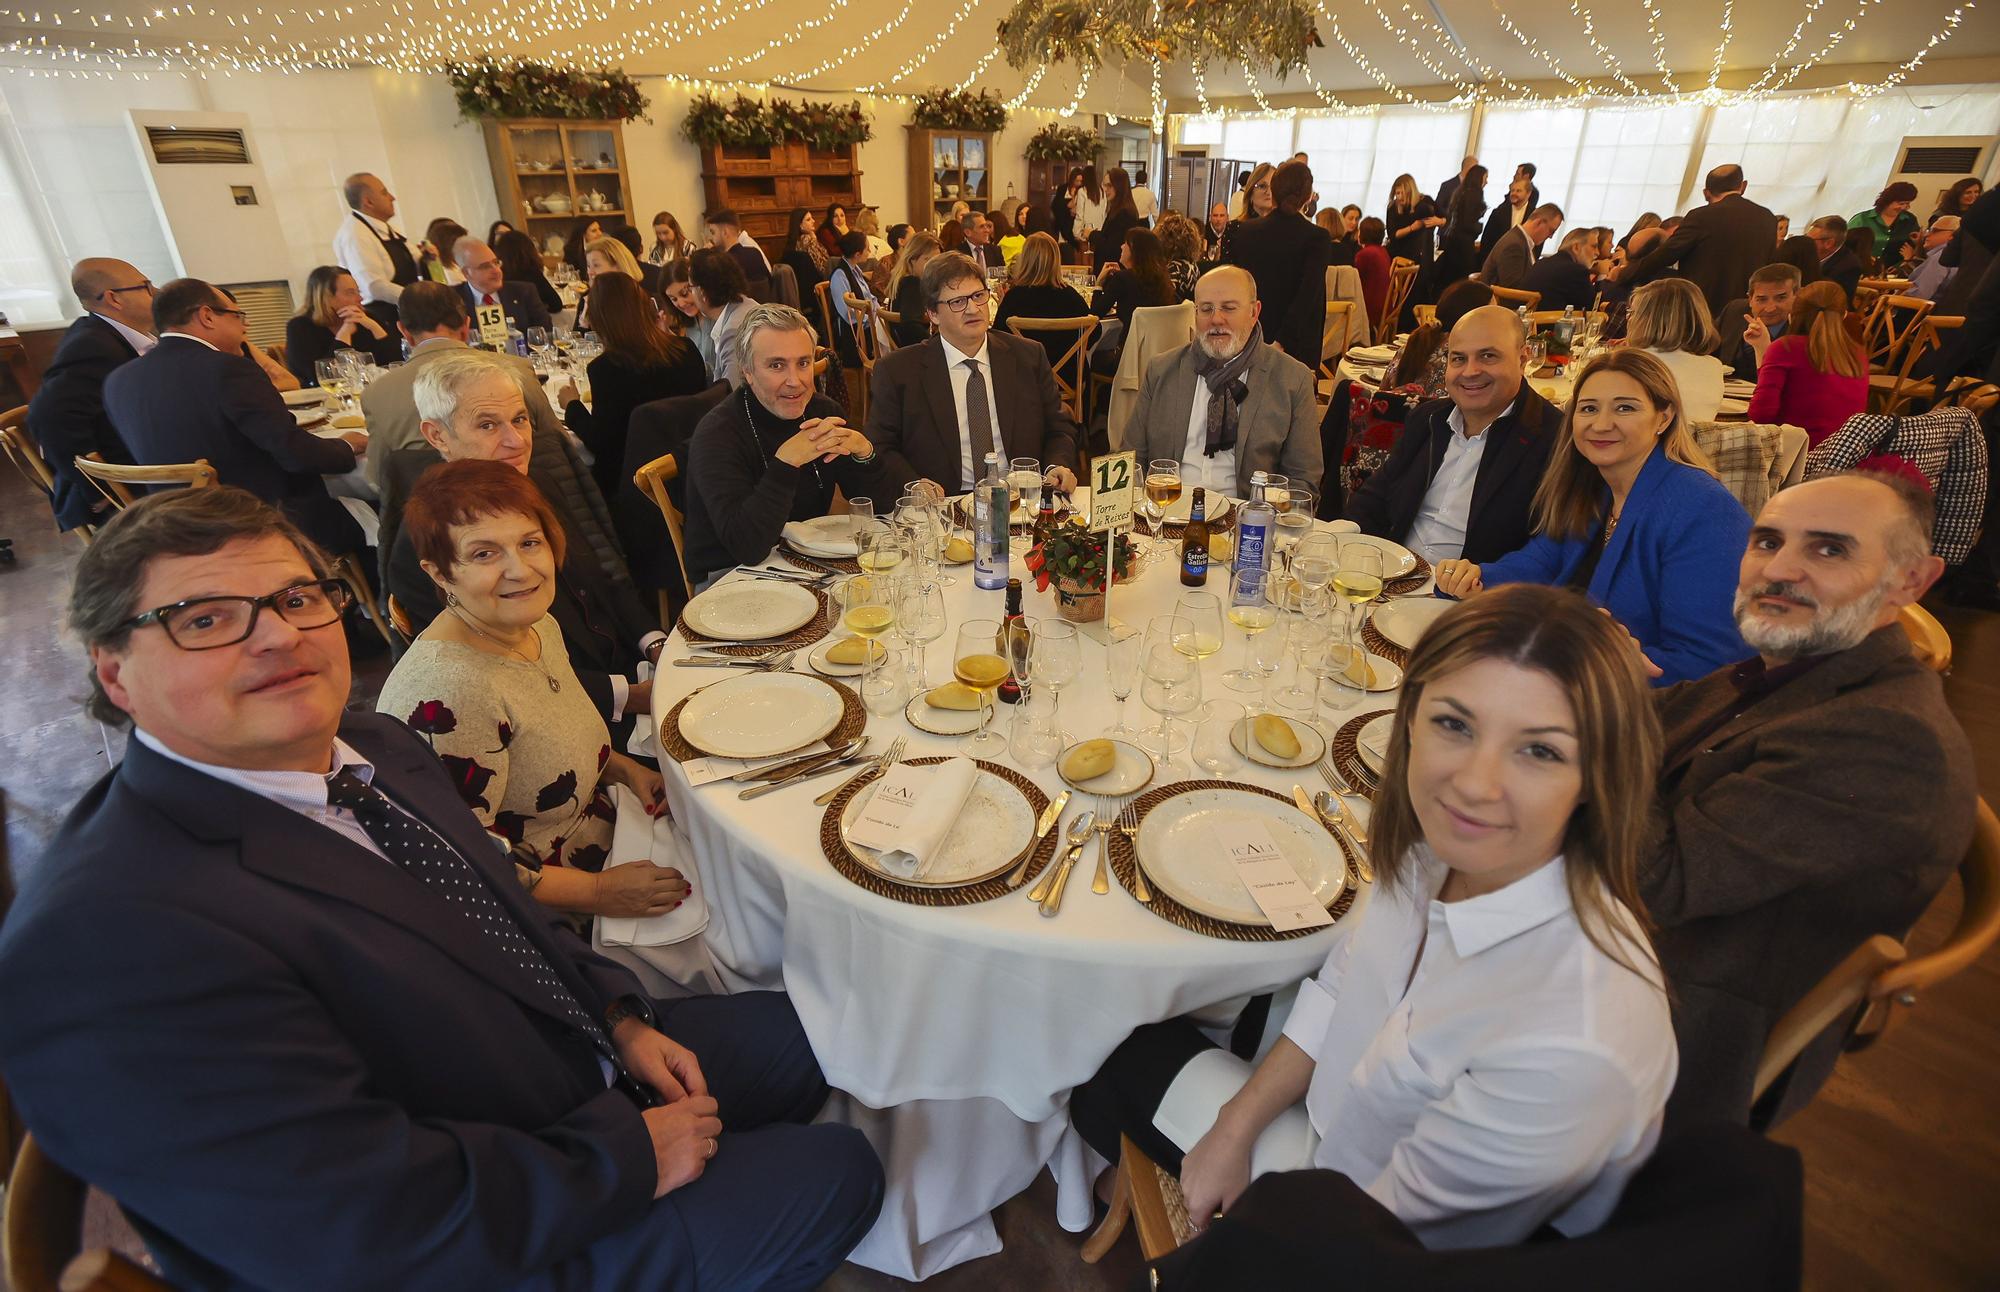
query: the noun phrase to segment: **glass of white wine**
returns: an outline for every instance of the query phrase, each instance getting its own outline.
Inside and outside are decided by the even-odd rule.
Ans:
[[[961,624],[956,636],[953,657],[955,679],[978,694],[980,705],[979,728],[961,744],[961,751],[972,757],[995,758],[1007,749],[1007,739],[989,729],[992,715],[994,692],[1009,675],[1009,663],[998,651],[997,644],[1001,630],[1001,622],[991,619],[975,619]]]
[[[1348,652],[1344,668],[1365,649],[1361,634],[1369,605],[1380,595],[1384,585],[1382,549],[1363,540],[1350,540],[1339,544],[1339,567],[1333,579],[1333,591],[1354,608],[1347,617]]]
[[[864,667],[864,684],[879,666],[887,648],[875,645],[896,626],[896,604],[891,595],[892,582],[882,577],[863,574],[847,578],[838,585],[840,602],[843,608],[841,623],[843,628],[870,643],[867,663]]]
[[[1224,614],[1221,599],[1214,593],[1203,591],[1188,591],[1179,595],[1174,614],[1188,622],[1189,630],[1173,642],[1176,648],[1198,660],[1215,654],[1221,650]]]
[[[1183,488],[1180,462],[1175,459],[1156,459],[1149,462],[1144,482],[1147,505],[1146,512],[1156,539],[1165,519],[1165,510],[1180,498]]]
[[[901,570],[909,554],[907,544],[902,533],[893,526],[871,522],[871,527],[860,535],[857,554],[857,564],[864,573],[891,577]]]
[[[1251,692],[1262,690],[1263,678],[1250,663],[1250,644],[1253,637],[1270,629],[1277,621],[1276,607],[1272,604],[1271,595],[1277,577],[1271,572],[1255,566],[1236,571],[1231,580],[1228,619],[1245,634],[1241,665],[1223,674],[1224,683],[1232,690]]]
[[[327,358],[315,361],[315,376],[320,389],[334,402],[331,411],[339,411],[347,377],[347,368],[344,362],[337,358]]]

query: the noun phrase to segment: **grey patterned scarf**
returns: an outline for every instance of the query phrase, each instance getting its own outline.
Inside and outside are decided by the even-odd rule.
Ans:
[[[1196,342],[1196,373],[1207,385],[1210,393],[1203,454],[1211,458],[1220,451],[1233,449],[1237,441],[1240,407],[1248,395],[1247,370],[1263,340],[1261,323],[1257,323],[1240,353],[1227,361],[1216,359]]]

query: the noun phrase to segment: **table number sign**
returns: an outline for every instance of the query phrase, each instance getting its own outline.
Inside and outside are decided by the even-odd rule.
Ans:
[[[1266,826],[1252,819],[1219,824],[1214,831],[1215,840],[1261,911],[1270,919],[1273,929],[1282,933],[1332,924],[1333,918],[1301,879]]]
[[[509,341],[507,320],[503,305],[478,305],[475,310],[475,318],[480,339],[485,344],[502,353],[511,353]]]
[[[1126,451],[1094,458],[1091,465],[1092,487],[1090,499],[1090,531],[1102,533],[1129,527],[1131,523],[1133,495],[1136,483],[1136,451]]]

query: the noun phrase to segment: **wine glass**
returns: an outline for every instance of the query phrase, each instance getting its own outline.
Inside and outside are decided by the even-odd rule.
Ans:
[[[910,699],[910,686],[905,661],[896,652],[884,649],[879,663],[873,661],[861,681],[861,692],[864,705],[870,714],[884,717],[901,712]]]
[[[1010,460],[1008,480],[1010,496],[1026,513],[1031,522],[1039,509],[1043,483],[1042,467],[1038,460],[1031,457],[1016,457]]]
[[[1282,616],[1277,618],[1271,629],[1248,638],[1246,644],[1250,664],[1258,680],[1259,712],[1268,709],[1270,702],[1270,687],[1277,676],[1289,651],[1290,623]]]
[[[897,634],[917,656],[920,685],[926,690],[930,688],[928,669],[928,645],[942,637],[947,621],[942,589],[934,583],[926,583],[910,580],[904,583],[898,598],[896,613]]]
[[[532,357],[545,363],[552,348],[549,328],[536,326],[527,328],[525,332],[525,340]]]
[[[1196,766],[1218,777],[1240,768],[1242,761],[1232,742],[1232,734],[1244,725],[1246,714],[1244,706],[1229,699],[1215,699],[1202,704],[1190,755]]]
[[[1174,459],[1156,459],[1149,462],[1144,482],[1146,498],[1145,510],[1156,543],[1165,518],[1165,508],[1178,500],[1182,492],[1181,462]]]
[[[1232,690],[1251,692],[1261,690],[1264,680],[1252,665],[1250,657],[1250,640],[1271,628],[1277,622],[1277,611],[1270,601],[1276,578],[1270,571],[1255,567],[1246,567],[1231,576],[1228,619],[1245,634],[1241,665],[1223,674],[1225,684]]]
[[[332,399],[336,412],[342,406],[342,397],[347,375],[346,365],[336,356],[315,361],[314,369],[317,383],[326,396]]]
[[[1126,625],[1108,630],[1106,641],[1107,680],[1110,692],[1117,701],[1117,723],[1109,734],[1115,737],[1139,734],[1126,722],[1126,704],[1136,683],[1143,639],[1141,631]]]
[[[1194,712],[1201,704],[1201,691],[1199,661],[1170,644],[1156,643],[1146,647],[1142,663],[1142,701],[1160,717],[1158,729],[1142,734],[1142,745],[1159,754],[1163,765],[1170,764],[1173,755],[1188,747],[1185,738],[1177,741],[1172,719]]]
[[[849,577],[838,584],[838,599],[843,609],[841,623],[843,628],[870,643],[863,676],[872,675],[878,664],[878,648],[873,644],[896,626],[896,603],[889,594],[893,584],[889,579],[863,574]]]
[[[850,535],[856,546],[858,554],[863,536],[871,529],[874,515],[874,503],[872,498],[864,496],[847,498],[848,514],[850,518]]]
[[[1068,742],[1055,720],[1056,700],[1052,694],[1036,692],[1023,694],[1015,704],[1010,737],[1008,745],[1010,754],[1017,765],[1029,768],[1040,768],[1052,764]]]
[[[859,536],[856,562],[863,572],[891,577],[903,567],[908,555],[908,549],[904,534],[894,526],[882,524],[871,519],[869,528]]]
[[[1214,593],[1203,591],[1188,591],[1181,594],[1176,604],[1175,615],[1189,622],[1189,631],[1174,641],[1176,647],[1197,660],[1216,654],[1221,648],[1224,616],[1221,599]]]
[[[1045,619],[1038,622],[1033,634],[1032,675],[1037,689],[1046,684],[1055,700],[1052,719],[1057,733],[1067,744],[1067,737],[1062,730],[1060,718],[1060,689],[1077,678],[1081,670],[1081,650],[1075,625],[1063,620]]]
[[[961,624],[956,637],[953,657],[955,679],[978,693],[980,704],[979,728],[961,744],[961,751],[970,756],[992,758],[1005,751],[1007,740],[989,729],[993,706],[993,694],[1009,674],[1008,661],[997,652],[1001,623],[991,619],[975,619]]]
[[[932,512],[933,527],[936,532],[938,577],[936,581],[943,587],[955,586],[958,580],[944,568],[942,558],[943,549],[955,532],[950,499],[943,486],[928,480],[917,480],[908,487],[912,495]]]
[[[1383,554],[1380,548],[1367,541],[1355,539],[1339,544],[1339,569],[1333,580],[1333,591],[1353,607],[1347,617],[1349,653],[1363,649],[1360,643],[1360,630],[1365,625],[1368,605],[1381,593],[1383,585]]]

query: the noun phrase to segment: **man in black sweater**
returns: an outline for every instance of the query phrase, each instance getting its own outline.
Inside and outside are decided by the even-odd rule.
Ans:
[[[762,304],[749,309],[735,338],[745,383],[704,416],[691,435],[684,472],[688,482],[684,534],[689,584],[697,590],[729,567],[763,560],[776,544],[786,523],[827,514],[836,485],[849,497],[887,498],[894,490],[866,437],[843,421],[839,403],[816,392],[813,383],[814,338],[806,316],[783,304]]]
[[[1424,403],[1412,411],[1388,460],[1351,498],[1344,514],[1366,533],[1400,542],[1436,566],[1449,560],[1488,561],[1524,546],[1532,531],[1531,501],[1562,423],[1562,414],[1524,386],[1525,334],[1519,318],[1503,306],[1490,305],[1468,312],[1453,329],[1447,344],[1447,398]]]

